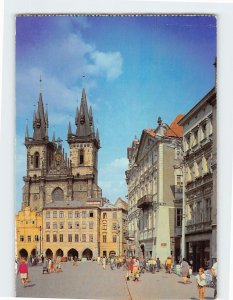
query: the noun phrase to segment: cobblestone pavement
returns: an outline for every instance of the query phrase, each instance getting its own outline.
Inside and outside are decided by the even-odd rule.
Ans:
[[[193,300],[198,299],[196,284],[194,278],[191,279],[193,283],[183,285],[180,277],[174,274],[167,274],[163,271],[154,274],[148,273],[142,274],[139,282],[130,281],[126,282],[125,277],[125,271],[121,270],[111,270],[108,265],[105,271],[95,262],[79,262],[77,267],[68,262],[62,264],[63,272],[59,273],[46,274],[42,275],[42,266],[31,267],[29,270],[31,279],[31,283],[24,289],[21,285],[19,275],[16,280],[16,293],[17,297],[30,297],[59,298],[90,299],[139,300],[154,299],[189,299]],[[206,288],[206,299],[213,299],[213,288]]]

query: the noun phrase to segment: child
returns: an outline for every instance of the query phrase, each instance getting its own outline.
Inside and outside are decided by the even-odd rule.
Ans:
[[[206,281],[206,277],[204,273],[204,269],[203,268],[199,268],[199,274],[197,275],[196,276],[198,291],[199,296],[199,300],[204,300],[205,294]]]

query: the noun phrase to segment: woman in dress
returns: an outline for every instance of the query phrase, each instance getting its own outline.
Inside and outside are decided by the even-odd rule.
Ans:
[[[181,264],[181,274],[183,281],[184,284],[188,283],[187,282],[187,275],[188,277],[190,267],[188,263],[184,257],[183,260]]]
[[[20,274],[21,282],[23,286],[24,288],[25,286],[25,285],[28,279],[29,279],[28,272],[28,266],[25,260],[23,258],[19,266],[18,273]]]

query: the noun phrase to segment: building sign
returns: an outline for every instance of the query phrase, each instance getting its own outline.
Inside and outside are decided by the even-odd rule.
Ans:
[[[166,247],[167,245],[167,243],[161,243],[161,247]]]

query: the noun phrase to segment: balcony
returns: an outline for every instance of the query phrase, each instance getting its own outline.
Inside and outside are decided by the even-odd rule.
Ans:
[[[192,220],[187,220],[186,225],[186,233],[190,233],[189,234],[193,233],[209,231],[212,229],[211,222],[211,221],[209,218],[208,220],[198,221],[200,222],[195,222]]]
[[[175,191],[174,192],[175,196],[175,200],[178,201],[178,200],[182,200],[183,194],[183,188],[179,186],[175,186]]]
[[[137,205],[138,208],[145,208],[152,205],[153,199],[152,195],[144,195],[143,197],[138,200]]]
[[[135,232],[133,231],[126,231],[125,234],[125,238],[130,241],[136,240],[135,239]]]

